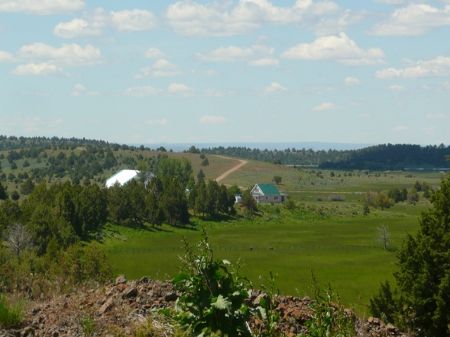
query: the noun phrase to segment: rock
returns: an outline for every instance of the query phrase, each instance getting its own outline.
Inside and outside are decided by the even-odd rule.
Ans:
[[[164,296],[166,297],[164,297],[166,301],[170,302],[175,301],[178,299],[178,295],[174,292],[169,292]]]
[[[113,299],[111,298],[109,298],[100,308],[98,311],[99,315],[103,315],[103,314],[111,309],[114,305]]]
[[[390,323],[389,322],[386,326],[386,330],[389,332],[395,332],[397,330],[395,326]]]
[[[29,327],[24,328],[21,333],[21,336],[24,337],[30,337],[35,335],[35,331],[33,327],[27,326]]]
[[[115,285],[117,285],[121,284],[126,283],[127,280],[126,279],[124,275],[120,275],[116,278],[115,283]]]
[[[135,287],[131,287],[127,289],[126,288],[122,295],[122,297],[123,299],[134,298],[138,295],[138,289]]]
[[[368,321],[368,323],[372,324],[374,320],[374,317],[370,316],[367,321]]]

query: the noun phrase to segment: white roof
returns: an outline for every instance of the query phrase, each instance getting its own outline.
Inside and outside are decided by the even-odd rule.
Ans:
[[[136,177],[140,172],[137,170],[121,170],[106,181],[106,187],[109,188],[115,185],[115,184],[119,184],[121,186],[125,185],[127,183]]]

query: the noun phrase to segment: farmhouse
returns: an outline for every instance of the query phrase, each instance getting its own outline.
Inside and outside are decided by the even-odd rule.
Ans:
[[[106,181],[106,187],[108,188],[112,187],[117,184],[121,186],[123,186],[132,180],[138,178],[140,171],[136,170],[121,170],[111,177]]]
[[[251,194],[257,203],[282,203],[285,201],[286,195],[281,193],[278,189],[274,184],[257,184],[251,189]]]

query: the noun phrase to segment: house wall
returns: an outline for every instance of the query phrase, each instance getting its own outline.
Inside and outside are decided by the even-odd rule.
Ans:
[[[284,196],[262,196],[258,194],[252,194],[253,198],[255,199],[257,203],[283,203],[285,198]]]

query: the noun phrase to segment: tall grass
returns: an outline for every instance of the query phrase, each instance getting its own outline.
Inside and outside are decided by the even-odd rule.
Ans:
[[[0,327],[8,329],[9,328],[14,328],[19,326],[23,319],[22,305],[18,304],[13,304],[9,303],[5,296],[0,294]]]

